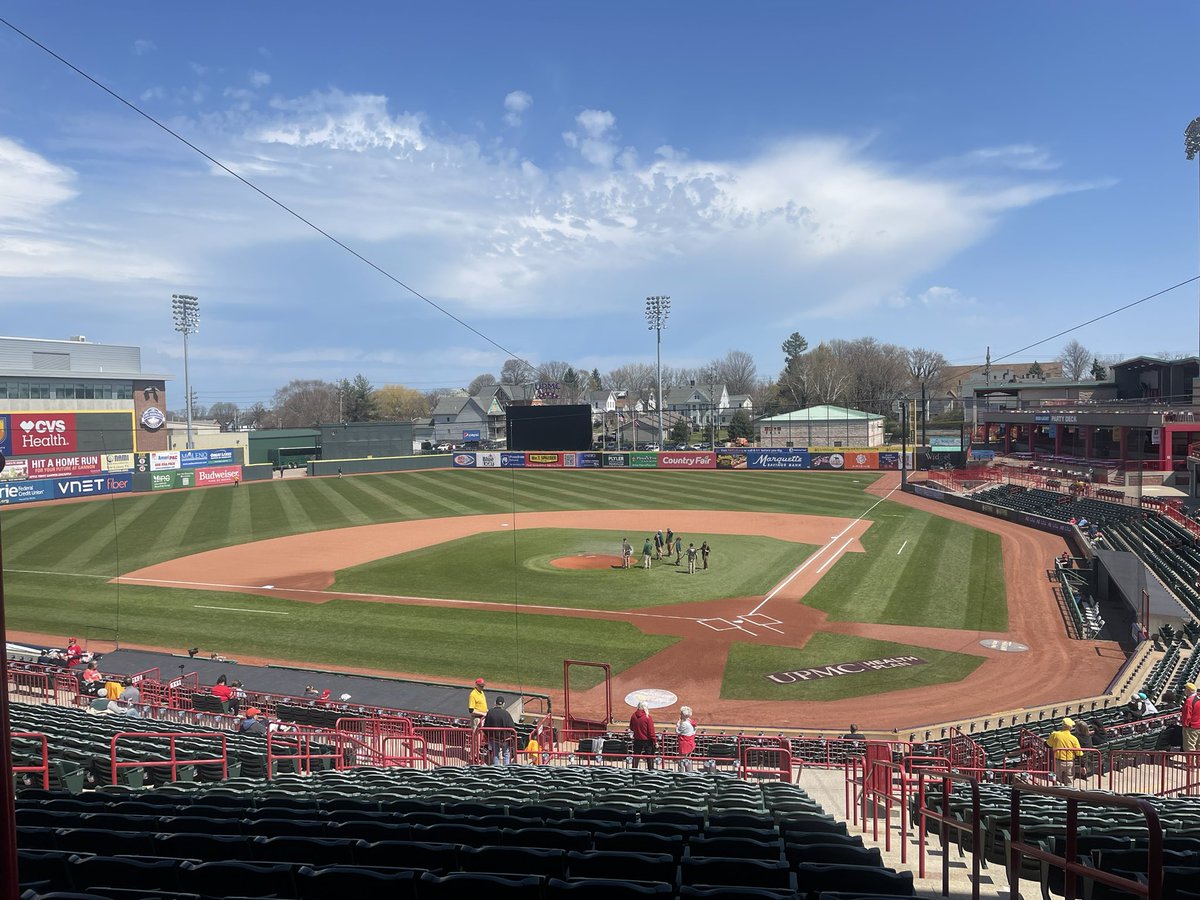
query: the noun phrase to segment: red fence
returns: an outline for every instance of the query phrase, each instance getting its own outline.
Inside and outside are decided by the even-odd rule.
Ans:
[[[1151,794],[1161,796],[1200,796],[1200,752],[1115,750],[1110,753],[1107,788],[1118,793],[1139,794]]]
[[[182,765],[217,764],[222,765],[222,778],[228,778],[227,736],[225,732],[123,732],[115,734],[110,741],[111,759],[111,775],[113,783],[117,784],[118,770],[128,768],[170,768],[172,780],[178,780],[178,768]],[[166,739],[168,743],[168,760],[151,760],[141,759],[124,762],[119,761],[118,752],[120,742],[138,739],[145,741]],[[220,745],[220,756],[209,756],[179,755],[177,743],[181,738],[188,742],[216,738]]]
[[[45,734],[32,732],[11,732],[10,739],[37,739],[40,744],[40,754],[41,760],[40,765],[12,765],[13,774],[22,773],[30,774],[41,773],[42,788],[49,791],[49,756],[48,741]]]

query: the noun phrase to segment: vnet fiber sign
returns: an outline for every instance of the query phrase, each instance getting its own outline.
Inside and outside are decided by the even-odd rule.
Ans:
[[[8,430],[12,456],[26,456],[62,452],[73,452],[76,448],[76,434],[75,413],[44,414],[24,413],[13,413],[8,416]]]

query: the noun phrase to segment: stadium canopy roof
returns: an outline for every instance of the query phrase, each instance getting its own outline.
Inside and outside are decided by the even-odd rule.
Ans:
[[[884,416],[863,411],[828,405],[820,405],[760,419],[759,422],[801,422],[858,420],[863,421],[884,419]]]

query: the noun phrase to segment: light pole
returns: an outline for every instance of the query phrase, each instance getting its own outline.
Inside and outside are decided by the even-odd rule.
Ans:
[[[1185,144],[1186,158],[1193,161],[1200,152],[1200,117],[1196,117],[1189,125],[1185,131]],[[1200,181],[1198,181],[1198,198],[1200,198]]]
[[[182,294],[172,294],[172,307],[175,330],[183,334],[186,405],[186,418],[187,430],[186,447],[193,450],[192,423],[192,396],[190,388],[190,378],[188,354],[188,336],[198,332],[199,315],[198,310],[198,299],[194,296]]]
[[[908,427],[908,404],[909,400],[906,396],[902,396],[898,399],[901,405],[901,411],[900,419],[902,438],[901,473],[901,489],[907,486],[907,449]]]
[[[657,401],[656,406],[657,412],[660,448],[664,442],[663,427],[662,389],[661,344],[661,331],[665,328],[670,309],[670,296],[651,296],[646,299],[645,313],[649,329],[656,331],[657,383]]]

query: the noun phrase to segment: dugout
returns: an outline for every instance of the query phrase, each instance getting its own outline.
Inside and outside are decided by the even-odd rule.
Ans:
[[[592,412],[589,404],[564,404],[547,406],[510,405],[505,409],[506,417],[507,449],[511,451],[535,451],[548,450],[575,451],[590,450],[592,442]]]
[[[351,422],[319,425],[320,458],[327,460],[345,460],[389,457],[410,456],[413,452],[414,426],[411,422]]]

